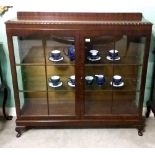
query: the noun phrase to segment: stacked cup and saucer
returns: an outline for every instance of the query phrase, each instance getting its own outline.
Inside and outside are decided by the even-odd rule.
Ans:
[[[56,75],[52,76],[49,78],[49,86],[53,88],[61,87],[62,85],[62,81],[60,81],[60,76]]]
[[[75,87],[75,75],[71,75],[69,78],[68,85],[71,87]]]
[[[90,50],[88,54],[87,60],[88,58],[89,61],[93,61],[92,62],[101,60],[101,57],[99,55],[99,51],[97,50]]]
[[[114,87],[120,87],[124,86],[124,83],[122,79],[122,76],[118,75],[114,75],[111,82],[109,83]]]
[[[120,60],[120,58],[118,50],[111,49],[113,50],[109,50],[108,53],[107,58],[106,56],[107,60],[113,61],[118,60]]]
[[[63,56],[61,56],[61,51],[59,50],[52,50],[50,53],[50,55],[49,60],[53,62],[58,62],[63,60]]]

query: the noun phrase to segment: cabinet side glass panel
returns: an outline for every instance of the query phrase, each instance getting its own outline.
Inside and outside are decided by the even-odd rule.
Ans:
[[[20,106],[21,111],[21,115],[28,116],[32,115],[33,116],[38,115],[36,116],[43,115],[48,115],[47,100],[46,93],[44,92],[19,92]]]
[[[43,50],[42,41],[41,39],[30,39],[27,37],[18,37],[14,36],[13,39],[14,48],[15,54],[15,58],[16,64],[22,64],[35,63],[44,64],[44,54]]]
[[[116,85],[114,84],[113,94],[113,98],[112,113],[115,114],[138,114],[139,103],[140,93],[141,82],[142,68],[144,52],[145,38],[145,37],[130,36],[124,35],[123,38],[115,43],[115,49],[119,51],[120,56],[121,60],[120,62],[114,62],[114,75],[120,75],[122,78],[122,86]]]

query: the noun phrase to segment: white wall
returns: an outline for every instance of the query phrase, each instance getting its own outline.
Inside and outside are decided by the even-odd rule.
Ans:
[[[154,24],[155,24],[155,5],[154,0],[76,0],[78,1],[72,0],[42,0],[44,1],[38,0],[0,0],[0,4],[1,6],[5,5],[9,6],[13,6],[13,8],[10,8],[8,12],[7,12],[1,17],[0,18],[0,42],[4,43],[4,48],[7,61],[7,65],[5,67],[6,71],[6,75],[5,76],[8,84],[11,90],[12,90],[12,83],[10,70],[9,63],[9,59],[7,45],[6,35],[5,30],[5,26],[4,22],[9,19],[15,17],[17,11],[40,11],[61,12],[142,12],[144,17],[149,20]],[[148,77],[147,82],[146,89],[145,102],[148,98],[148,97],[150,86],[151,78],[152,74],[151,69],[153,65],[153,60],[150,55],[149,62],[149,67],[147,77]],[[8,102],[12,105],[14,104],[13,95],[14,94],[12,94]],[[153,26],[153,33],[155,36],[155,26]],[[151,49],[151,51],[154,45],[155,46],[152,42]]]

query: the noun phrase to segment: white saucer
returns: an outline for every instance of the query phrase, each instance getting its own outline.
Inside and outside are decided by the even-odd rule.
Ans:
[[[88,60],[93,61],[97,61],[101,60],[101,57],[99,55],[96,59],[90,58],[92,57],[87,57]]]
[[[120,60],[120,57],[119,56],[114,59],[113,59],[109,56],[106,57],[106,58],[111,61],[118,60]]]
[[[49,60],[54,62],[58,62],[63,60],[63,59],[62,55],[59,59],[54,59],[53,57],[49,57]]]
[[[50,87],[56,88],[62,86],[62,82],[61,81],[58,85],[54,85],[52,84],[54,83],[50,82],[48,83]]]
[[[111,80],[110,85],[113,85],[113,87],[120,87],[124,86],[124,82],[122,82],[118,85],[114,84]]]
[[[71,87],[75,87],[75,85],[74,85],[69,81],[68,80],[68,85]]]

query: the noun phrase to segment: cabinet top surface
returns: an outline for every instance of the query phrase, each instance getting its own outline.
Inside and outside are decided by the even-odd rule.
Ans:
[[[143,18],[141,13],[82,13],[56,12],[19,12],[17,13],[17,17],[18,18],[7,21],[6,24],[67,24],[71,25],[72,24],[79,24],[83,25],[88,24],[92,24],[115,25],[152,25],[152,23],[148,21]]]

